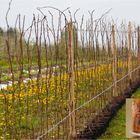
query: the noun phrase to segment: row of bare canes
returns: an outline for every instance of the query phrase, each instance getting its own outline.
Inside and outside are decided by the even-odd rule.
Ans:
[[[9,9],[6,16],[7,30],[0,32],[0,138],[9,139],[19,138],[26,139],[71,139],[76,137],[91,121],[95,119],[99,112],[109,104],[113,98],[122,95],[126,89],[131,88],[132,84],[137,81],[140,81],[140,27],[129,22],[128,26],[124,21],[118,26],[113,20],[109,21],[107,18],[108,11],[102,15],[97,19],[94,18],[94,11],[89,12],[89,18],[87,21],[83,15],[80,19],[77,15],[78,9],[73,15],[68,8],[63,11],[53,7],[42,7],[37,9],[41,15],[34,15],[30,26],[26,29],[26,18],[18,15],[15,23],[15,27],[9,27],[8,18]]]

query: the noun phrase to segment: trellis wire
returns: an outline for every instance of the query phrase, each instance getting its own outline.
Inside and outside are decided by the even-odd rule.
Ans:
[[[97,95],[88,101],[86,102],[82,105],[77,108],[70,113],[64,118],[56,124],[51,128],[48,130],[42,135],[37,138],[37,140],[41,139],[42,137],[43,139],[43,135],[44,136],[48,133],[52,131],[54,129],[64,121],[74,112],[82,108],[94,100],[98,97],[102,95],[104,93],[110,89],[114,86],[114,84],[116,84],[122,80],[129,76],[130,73],[132,73],[137,70],[140,69],[140,66],[139,66],[133,70],[126,75],[120,79],[114,82],[116,83],[113,84],[111,85],[106,89],[102,92],[101,93],[97,93],[99,94]]]
[[[104,14],[97,20],[93,18],[93,12],[89,12],[90,18],[86,21],[83,16],[80,22],[76,20],[77,9],[73,16],[68,7],[64,12],[52,7],[44,7],[43,9],[39,8],[39,10],[43,16],[33,16],[30,28],[25,29],[25,17],[21,18],[21,15],[18,15],[14,29],[10,28],[8,22],[7,30],[3,33],[6,38],[6,44],[2,42],[0,51],[2,51],[3,55],[0,60],[0,63],[4,63],[0,68],[0,83],[6,85],[7,87],[0,90],[1,94],[0,95],[0,121],[3,122],[0,126],[0,134],[5,139],[12,139],[16,138],[27,139],[66,139],[76,137],[76,134],[83,130],[92,120],[96,121],[96,117],[99,111],[106,107],[113,98],[122,95],[125,89],[131,88],[129,76],[132,74],[131,83],[139,81],[139,47],[139,30],[132,26],[131,30],[129,38],[128,33],[127,25],[123,24],[119,27],[112,22],[108,22]],[[46,15],[42,10],[46,8],[50,10]],[[114,44],[116,48],[115,52],[112,44],[112,40],[115,40]],[[55,14],[58,13],[58,19],[56,22]],[[114,32],[114,39],[111,38]],[[70,98],[70,93],[74,97]],[[129,40],[129,49],[128,46],[128,38]],[[67,11],[69,15],[65,15]],[[68,27],[72,24],[72,28]],[[113,26],[115,30],[111,30]],[[69,50],[71,46],[73,50]],[[132,63],[131,69],[130,67],[130,63]],[[7,84],[11,81],[11,85]]]

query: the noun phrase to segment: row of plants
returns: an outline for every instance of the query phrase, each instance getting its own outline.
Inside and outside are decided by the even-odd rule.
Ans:
[[[44,77],[40,77],[36,79],[32,79],[25,83],[22,80],[12,86],[8,86],[6,89],[2,89],[0,95],[0,134],[3,138],[8,139],[13,138],[17,138],[26,136],[31,138],[35,138],[38,134],[42,132],[44,128],[48,129],[68,115],[69,111],[69,75],[65,70],[57,75],[48,74]],[[110,64],[106,64],[85,69],[75,70],[75,78],[74,85],[75,97],[76,107],[78,107],[98,94],[113,83],[112,74],[112,63],[108,63]],[[125,71],[127,68],[127,61],[118,61],[118,70],[122,72],[117,74],[118,79],[125,75]],[[109,97],[105,102],[102,106],[105,106],[109,100]],[[94,109],[95,105],[93,102],[92,106]],[[82,118],[80,113],[77,119],[80,117]],[[57,136],[57,133],[53,134]],[[62,132],[62,127],[61,130]]]

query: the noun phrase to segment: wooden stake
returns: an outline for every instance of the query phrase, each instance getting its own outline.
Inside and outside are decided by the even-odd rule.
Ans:
[[[71,22],[69,23],[68,24],[68,63],[69,79],[69,113],[71,113],[72,111],[72,113],[69,118],[69,125],[70,129],[69,134],[70,139],[72,139],[76,137],[75,119],[75,107],[74,92],[74,50],[73,43],[74,45],[73,40],[73,23]]]
[[[138,39],[138,43],[137,41],[138,45],[137,43],[138,47],[138,66],[140,66],[140,27],[138,25],[137,31],[138,37],[137,35]],[[138,76],[140,79],[140,68],[138,72]]]
[[[131,31],[131,22],[129,22],[128,29],[128,66],[129,80],[129,85],[131,88],[132,80],[132,73],[130,73],[132,70],[132,56],[131,43],[132,34]]]
[[[117,83],[116,85],[117,77],[117,53],[116,48],[115,35],[115,29],[113,24],[112,27],[112,47],[113,61],[112,74],[113,72],[113,81],[114,85],[113,90],[113,96],[116,96],[117,94]]]

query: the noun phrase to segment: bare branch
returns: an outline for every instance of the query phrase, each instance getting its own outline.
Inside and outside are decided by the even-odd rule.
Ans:
[[[67,18],[64,12],[70,8],[70,7],[67,8],[63,11],[60,10],[60,9],[50,6],[46,6],[42,7],[37,7],[37,11],[38,9],[44,16],[44,13],[40,10],[43,9],[47,9],[48,8],[53,9],[58,11],[64,15],[65,19],[67,22],[68,24],[68,22]]]
[[[7,28],[9,28],[8,17],[9,11],[10,13],[11,5],[13,0],[10,0],[8,9],[6,13],[6,16],[5,16]]]

